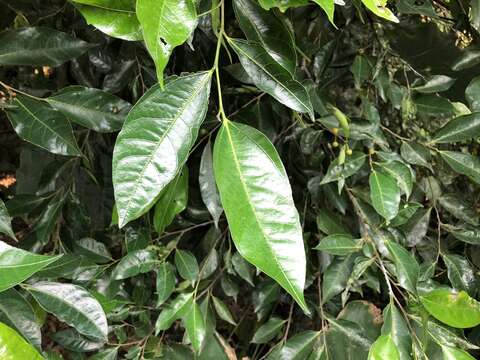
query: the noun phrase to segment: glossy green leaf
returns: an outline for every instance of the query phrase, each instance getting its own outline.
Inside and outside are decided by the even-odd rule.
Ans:
[[[420,270],[419,266],[417,262],[413,256],[404,248],[400,245],[392,241],[386,241],[385,245],[389,251],[390,257],[394,263],[396,268],[396,274],[399,284],[406,289],[415,294],[418,290],[416,288]]]
[[[334,22],[334,17],[335,1],[333,0],[311,0],[320,6],[327,15],[328,18],[331,24],[332,23],[335,27]]]
[[[233,325],[237,325],[229,309],[225,303],[218,298],[214,296],[212,296],[213,303],[215,310],[221,319]]]
[[[167,262],[163,262],[157,269],[156,285],[157,299],[157,306],[159,306],[165,302],[170,296],[173,292],[175,288],[175,283],[176,281],[173,266]]]
[[[46,27],[27,27],[18,29],[7,31],[0,36],[0,64],[5,65],[23,65],[40,66],[44,65],[53,66],[58,66],[71,59],[79,56],[94,46],[65,33]]]
[[[418,113],[427,116],[445,116],[454,115],[455,109],[453,105],[447,98],[434,95],[424,95],[414,99],[414,102]]]
[[[116,266],[112,274],[112,279],[119,280],[129,278],[137,275],[142,273],[146,273],[153,270],[158,263],[159,263],[159,259],[157,255],[153,250],[148,249],[139,250],[133,251],[125,255]]]
[[[158,82],[163,85],[163,72],[168,62],[170,56],[174,48],[184,43],[192,34],[197,24],[197,17],[195,3],[193,0],[137,0],[136,8],[136,12],[141,25],[146,46],[156,65]]]
[[[420,242],[426,235],[430,221],[432,207],[427,209],[420,209],[410,218],[406,224],[401,227],[406,236],[407,244],[409,246],[414,246]]]
[[[211,144],[209,141],[203,150],[200,165],[199,181],[201,196],[204,203],[213,219],[216,226],[218,227],[218,222],[223,211],[219,195],[214,176],[213,161]]]
[[[14,327],[27,340],[38,349],[41,349],[41,345],[42,339],[41,330],[36,318],[35,311],[31,304],[20,293],[13,289],[9,289],[0,293],[0,315],[4,316],[10,326]]]
[[[89,360],[116,360],[117,358],[118,348],[114,347],[116,348],[109,348],[98,352],[92,356],[87,359]]]
[[[271,352],[267,359],[268,360],[300,360],[307,359],[314,347],[316,343],[321,335],[321,333],[316,331],[304,331],[294,335],[287,340],[284,345],[280,347],[278,352]]]
[[[432,168],[429,162],[431,156],[428,150],[423,146],[419,144],[414,143],[410,143],[404,142],[401,147],[401,154],[402,158],[406,161],[411,164],[423,166],[428,168]]]
[[[464,242],[467,243],[474,245],[479,245],[480,243],[480,231],[476,228],[467,227],[463,228],[456,228],[448,226],[448,228],[446,225],[445,229],[451,233],[455,238]]]
[[[358,89],[360,89],[364,82],[371,77],[372,67],[370,63],[366,57],[362,55],[357,55],[354,60],[353,64],[351,65],[350,70],[354,76],[355,86]]]
[[[468,200],[463,197],[463,194],[459,193],[447,193],[449,194],[444,194],[437,199],[438,203],[448,212],[455,217],[468,223],[475,226],[479,224],[479,217],[473,208],[473,206]]]
[[[177,249],[175,253],[175,264],[179,274],[183,278],[192,282],[196,280],[199,272],[199,268],[198,263],[194,255],[189,251]]]
[[[370,192],[370,196],[373,206],[378,213],[388,221],[394,218],[398,213],[400,201],[400,190],[395,179],[392,177],[376,171],[372,171],[369,177]]]
[[[109,93],[97,89],[78,86],[71,86],[61,90],[61,91],[46,99],[51,106],[61,112],[71,121],[80,125],[98,132],[114,132],[120,130],[131,105],[127,102]]]
[[[11,221],[9,213],[3,201],[0,198],[0,233],[7,235],[12,238],[16,240],[16,237],[11,225]]]
[[[465,96],[468,102],[470,110],[473,112],[476,112],[480,111],[480,102],[479,98],[480,92],[480,77],[476,76],[478,77],[473,78],[470,82],[465,90]]]
[[[156,334],[163,330],[167,330],[172,325],[174,321],[183,317],[188,311],[191,307],[193,303],[192,301],[193,293],[189,293],[185,294],[180,294],[172,301],[164,307],[158,318],[155,326],[155,330]]]
[[[44,358],[39,354],[35,348],[26,342],[16,331],[4,324],[0,322],[0,358],[3,360],[17,360],[21,359],[38,360],[44,360]]]
[[[382,327],[382,335],[389,335],[391,339],[395,344],[399,353],[399,360],[407,360],[411,359],[412,341],[410,331],[404,318],[401,312],[391,303],[384,309],[383,315],[384,323]]]
[[[199,306],[194,301],[183,320],[187,333],[193,348],[196,353],[199,353],[205,340],[206,335],[206,331],[204,319],[201,311]]]
[[[73,329],[68,329],[66,330],[59,331],[50,335],[51,339],[57,343],[64,348],[68,350],[72,351],[76,353],[83,353],[95,351],[101,349],[104,345],[104,341],[92,340],[81,335]]]
[[[343,291],[345,288],[352,272],[354,263],[354,256],[355,255],[351,254],[344,258],[336,258],[329,266],[323,275],[322,292],[322,299],[323,303],[325,303]]]
[[[456,172],[460,174],[468,176],[472,180],[478,184],[480,184],[480,161],[477,156],[472,155],[459,152],[449,151],[439,151],[440,155],[445,162]]]
[[[330,254],[335,255],[343,256],[361,250],[361,244],[350,236],[341,234],[333,234],[335,235],[330,235],[322,239],[320,243],[313,249],[317,250],[324,251]]]
[[[282,163],[274,147],[264,135],[249,126],[225,121],[217,136],[214,151],[214,164],[215,176],[233,239],[237,249],[243,257],[279,283],[297,302],[306,312],[307,310],[303,295],[303,290],[305,279],[305,254],[301,229],[298,214],[293,201],[289,181]]]
[[[440,130],[436,132],[431,142],[438,143],[450,143],[464,141],[479,137],[480,135],[480,113],[472,113],[474,114],[465,115],[455,118],[451,120],[444,126]]]
[[[299,112],[306,113],[313,119],[314,118],[313,109],[308,92],[303,85],[292,77],[285,68],[275,61],[269,53],[258,43],[237,39],[228,38],[229,43],[237,54],[243,67],[257,87],[261,90],[269,94],[281,103],[290,108]]]
[[[449,89],[454,83],[456,79],[449,77],[445,75],[434,75],[426,80],[424,84],[419,86],[413,87],[412,89],[421,93],[433,93],[445,91]]]
[[[453,71],[459,71],[467,69],[473,67],[478,64],[480,63],[480,51],[478,50],[466,50],[454,61],[451,67]]]
[[[269,342],[271,340],[279,333],[286,321],[280,318],[272,317],[266,323],[261,326],[256,330],[252,339],[251,343],[257,344],[261,344]]]
[[[472,360],[476,359],[462,349],[454,348],[446,346],[442,346],[443,360]]]
[[[451,254],[442,254],[442,257],[447,268],[447,274],[451,284],[455,289],[460,290],[464,290],[469,294],[473,296],[475,293],[477,283],[475,271],[468,261],[468,260],[463,257],[459,255]]]
[[[112,261],[112,256],[107,248],[104,243],[102,243],[91,238],[83,238],[76,242],[75,244],[77,251],[85,256],[98,263],[106,263]]]
[[[308,0],[259,0],[260,5],[264,8],[268,10],[272,8],[277,7],[283,12],[290,8],[292,8],[306,5],[308,4]]]
[[[391,335],[381,335],[374,343],[371,348],[369,353],[368,360],[382,360],[386,359],[393,360],[400,360],[400,355],[396,346],[392,339]]]
[[[421,302],[430,314],[438,320],[452,327],[459,328],[468,328],[476,326],[480,323],[480,303],[471,297],[464,291],[457,292],[446,288],[439,288],[428,293],[420,297]]]
[[[14,129],[20,137],[29,142],[55,154],[63,155],[76,156],[80,154],[70,123],[61,113],[55,110],[45,103],[23,95],[18,95],[14,102],[17,108],[9,109],[7,113]]]
[[[62,255],[52,256],[40,255],[10,246],[0,240],[0,291],[6,290],[22,282],[30,277],[37,272],[59,259]]]
[[[251,285],[254,286],[254,282],[253,280],[255,272],[255,267],[254,267],[249,263],[237,252],[236,251],[231,260],[233,267],[235,271],[240,277]]]
[[[143,39],[141,28],[135,13],[135,0],[72,0],[76,5],[77,8],[85,18],[88,24],[92,25],[101,31],[113,37],[131,41]]]
[[[367,155],[360,152],[354,151],[351,155],[346,158],[344,164],[339,164],[338,158],[332,161],[329,166],[325,175],[322,179],[321,184],[331,183],[329,182],[343,180],[357,173],[364,164],[367,157]]]
[[[379,164],[382,170],[386,173],[395,178],[396,182],[404,194],[405,193],[407,198],[409,198],[413,188],[414,178],[411,170],[408,166],[403,163],[399,161],[390,161],[388,162],[383,162]]]
[[[155,205],[153,220],[155,230],[160,234],[163,233],[166,227],[171,224],[177,214],[181,213],[187,207],[188,197],[188,176],[189,172],[186,165],[178,175],[175,178],[161,193],[158,200]]]
[[[387,1],[385,0],[362,0],[362,3],[372,12],[376,15],[383,18],[393,22],[399,22],[398,18],[391,12],[391,10],[386,7]]]
[[[102,341],[106,341],[108,333],[108,329],[107,320],[103,309],[98,301],[83,288],[77,285],[63,283],[47,282],[38,282],[33,285],[29,285],[27,289],[44,310],[55,315],[60,320],[73,327],[81,334],[96,340]]]
[[[206,114],[209,96],[211,72],[202,72],[175,78],[167,82],[163,91],[158,85],[149,90],[131,110],[117,139],[113,156],[113,180],[120,227],[142,215],[154,204],[156,198],[161,192],[175,177],[185,162],[198,134],[198,130]]]
[[[293,76],[295,74],[296,60],[296,56],[295,41],[291,30],[282,18],[275,16],[272,12],[266,11],[260,6],[256,0],[235,0],[233,3],[235,14],[240,26],[249,41],[260,43],[270,56]]]

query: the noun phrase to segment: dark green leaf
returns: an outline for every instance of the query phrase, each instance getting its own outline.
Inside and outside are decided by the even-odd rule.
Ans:
[[[445,162],[456,172],[467,176],[473,181],[480,185],[480,161],[477,156],[451,151],[440,151],[440,155]]]
[[[334,234],[326,237],[322,239],[320,243],[313,249],[317,250],[324,251],[330,254],[335,255],[343,256],[355,252],[359,251],[361,248],[361,244],[350,236],[341,234]]]
[[[183,278],[192,282],[196,280],[199,272],[199,268],[198,263],[194,255],[189,251],[177,249],[175,253],[175,264],[179,274]]]
[[[418,264],[414,257],[406,250],[400,245],[394,242],[387,240],[385,244],[389,252],[391,258],[395,265],[396,269],[396,274],[399,284],[406,289],[415,294],[417,291],[416,287],[420,269]]]
[[[264,324],[259,328],[255,332],[251,342],[255,344],[263,344],[268,342],[271,340],[279,333],[286,321],[280,318],[272,317]]]
[[[202,199],[213,219],[216,226],[218,227],[218,222],[220,217],[223,212],[217,187],[215,182],[213,164],[212,151],[210,142],[209,141],[203,150],[200,165],[199,181],[201,194]]]
[[[392,177],[376,171],[372,171],[369,178],[370,190],[370,196],[373,206],[378,213],[388,221],[394,218],[398,212],[400,201],[400,190],[395,179]]]
[[[432,142],[437,143],[450,143],[464,141],[479,137],[480,135],[480,113],[472,113],[474,114],[465,115],[455,118],[451,120],[434,135]]]
[[[421,93],[433,93],[445,91],[449,89],[452,86],[456,79],[454,79],[444,75],[434,75],[426,80],[424,84],[420,86],[413,87],[413,90],[417,91]]]
[[[112,279],[119,280],[129,278],[137,275],[142,273],[146,273],[153,270],[158,263],[159,263],[159,259],[156,253],[152,250],[148,249],[140,250],[133,251],[124,256],[115,268],[112,274]]]
[[[0,233],[3,233],[16,240],[16,237],[11,225],[11,220],[7,209],[5,205],[1,199],[0,200]]]
[[[173,266],[167,262],[163,262],[158,268],[157,272],[156,283],[156,289],[158,298],[157,301],[157,306],[162,305],[170,296],[173,292],[175,288],[175,283],[176,281]]]

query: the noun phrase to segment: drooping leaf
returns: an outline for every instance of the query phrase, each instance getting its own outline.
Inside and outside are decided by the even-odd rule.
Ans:
[[[131,105],[127,102],[109,93],[97,89],[78,86],[71,86],[61,90],[61,91],[46,99],[49,104],[62,113],[71,121],[98,132],[114,132],[120,130]]]
[[[155,229],[159,234],[163,233],[166,227],[171,224],[177,214],[181,213],[187,207],[188,197],[188,176],[189,172],[187,167],[185,165],[182,170],[166,188],[161,193],[158,200],[155,205],[153,220]]]
[[[440,130],[436,132],[431,142],[438,143],[450,143],[464,141],[479,137],[480,135],[480,113],[472,113],[474,114],[465,115],[455,118],[451,120],[444,126]]]
[[[46,311],[53,314],[62,321],[75,328],[81,334],[100,341],[106,341],[108,333],[108,328],[106,316],[103,309],[97,300],[83,288],[77,285],[64,283],[46,282],[39,282],[27,287],[27,289],[41,306]]]
[[[422,85],[414,87],[413,90],[417,91],[421,93],[433,93],[445,91],[449,89],[454,83],[456,79],[454,79],[445,75],[434,75],[426,80],[426,82]]]
[[[236,39],[228,38],[228,42],[232,47],[239,57],[242,65],[252,80],[259,89],[269,94],[281,103],[290,108],[299,112],[306,113],[313,119],[314,118],[313,109],[309,95],[304,86],[299,82],[291,77],[287,70],[277,63],[265,49],[259,43]]]
[[[413,256],[405,249],[400,245],[392,241],[386,241],[385,244],[389,252],[390,256],[396,267],[396,273],[399,284],[406,289],[415,294],[418,290],[416,288],[420,270],[419,266],[417,262]]]
[[[163,90],[156,86],[149,90],[131,110],[119,135],[115,146],[113,158],[113,182],[120,227],[142,215],[154,204],[156,198],[167,185],[174,179],[186,160],[189,152],[197,137],[199,127],[203,121],[207,110],[211,73],[207,71],[175,78],[168,82]]]
[[[46,27],[26,27],[18,29],[4,32],[0,37],[0,64],[5,65],[21,65],[40,66],[44,65],[53,66],[58,66],[71,59],[79,56],[94,46],[65,33]]]
[[[373,206],[378,213],[388,221],[394,218],[398,212],[400,200],[400,190],[395,179],[388,175],[386,175],[377,171],[372,171],[369,178],[370,190],[370,196]]]
[[[70,123],[62,114],[45,103],[27,96],[22,95],[18,95],[15,99],[13,103],[16,107],[12,109],[8,110],[7,114],[14,129],[20,137],[29,142],[55,154],[71,156],[76,156],[80,155],[80,151],[76,142]]]
[[[212,151],[210,142],[209,141],[203,150],[200,165],[199,181],[201,196],[204,203],[212,217],[216,226],[218,227],[218,222],[220,217],[223,212],[217,187],[215,182],[213,164]]]
[[[335,255],[343,256],[360,250],[362,245],[357,241],[356,241],[351,237],[346,235],[340,234],[333,234],[335,235],[330,235],[322,239],[320,243],[313,249],[317,250],[324,251],[330,254]]]
[[[2,356],[2,360],[16,360],[20,359],[39,360],[45,360],[37,351],[34,347],[27,343],[16,331],[4,324],[0,322],[0,355]]]
[[[213,296],[212,297],[213,303],[215,310],[220,317],[220,318],[229,323],[233,325],[237,325],[229,309],[225,303],[218,298]]]
[[[183,278],[192,282],[196,281],[199,271],[199,267],[196,259],[194,255],[190,251],[177,249],[175,253],[175,264],[179,274]]]
[[[390,335],[391,339],[395,344],[399,353],[399,360],[407,360],[412,359],[410,355],[412,350],[412,341],[410,331],[404,318],[401,312],[397,308],[394,304],[391,303],[385,308],[383,313],[384,323],[382,327],[382,334],[386,335]]]
[[[139,250],[133,251],[125,255],[121,260],[116,266],[112,274],[112,279],[119,280],[129,278],[135,276],[139,274],[148,272],[153,270],[158,263],[159,263],[159,259],[157,255],[153,250],[148,249]]]
[[[440,151],[440,155],[445,162],[456,172],[460,174],[468,176],[470,179],[480,185],[480,161],[477,156],[472,155],[454,151]]]
[[[256,0],[235,0],[233,3],[236,17],[240,25],[248,40],[262,44],[263,47],[273,59],[288,71],[292,76],[295,74],[296,60],[295,40],[291,31],[288,26],[282,18],[275,16],[272,12],[266,11],[260,6]]]
[[[193,302],[189,310],[185,316],[183,320],[188,336],[191,342],[193,348],[196,353],[199,353],[205,340],[206,335],[206,331],[204,319],[201,311],[199,307],[196,302]]]
[[[72,0],[75,4],[77,8],[85,18],[88,24],[92,25],[110,36],[126,40],[134,41],[143,39],[141,28],[135,13],[135,1],[131,0],[120,1],[112,0]]]
[[[144,38],[147,48],[155,63],[158,81],[163,86],[163,73],[172,52],[174,48],[182,44],[191,36],[197,24],[197,17],[195,3],[193,0],[137,0],[136,9],[136,13],[140,22]]]
[[[305,279],[305,255],[300,225],[297,211],[293,202],[290,186],[284,167],[274,147],[264,135],[249,126],[225,121],[217,136],[214,151],[214,164],[215,176],[233,239],[239,253],[250,262],[278,282],[297,302],[307,312],[303,296],[303,290]]]
[[[280,331],[283,326],[287,321],[276,317],[272,317],[264,324],[256,330],[252,339],[251,342],[255,344],[261,344],[266,343],[274,338]]]
[[[423,305],[431,315],[440,321],[452,327],[459,328],[468,328],[476,326],[480,323],[480,303],[473,299],[464,291],[457,292],[446,288],[439,288],[419,297]]]
[[[165,302],[170,296],[173,292],[175,287],[175,280],[176,282],[173,266],[167,262],[163,262],[157,269],[156,285],[157,297],[158,295],[157,302],[157,306],[159,306]]]
[[[59,259],[62,255],[54,256],[40,255],[10,246],[0,240],[0,291],[4,291],[22,282],[30,277],[37,272]]]
[[[9,289],[0,293],[0,315],[3,315],[8,321],[9,325],[15,328],[27,340],[38,349],[41,349],[41,345],[42,339],[41,330],[36,318],[35,311],[31,304],[20,293],[13,289]]]
[[[9,213],[3,201],[0,198],[0,233],[3,233],[16,240],[16,237],[11,225],[11,221]]]
[[[342,292],[345,288],[350,277],[353,268],[355,255],[351,254],[343,258],[338,258],[333,261],[329,266],[323,275],[322,292],[322,301],[325,303],[335,296]]]
[[[400,355],[396,346],[390,334],[386,335],[381,335],[374,343],[371,348],[369,353],[368,360],[384,360],[382,359],[400,360]]]

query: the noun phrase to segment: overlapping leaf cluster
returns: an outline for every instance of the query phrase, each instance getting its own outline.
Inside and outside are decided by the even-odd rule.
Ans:
[[[480,135],[480,52],[477,48],[480,12],[478,3],[400,0],[394,5],[382,1],[276,0],[116,0],[26,1],[8,2],[0,36],[0,105],[2,109],[0,131],[0,355],[5,359],[313,359],[446,359],[474,359],[480,354],[479,249],[480,241],[478,140]]]

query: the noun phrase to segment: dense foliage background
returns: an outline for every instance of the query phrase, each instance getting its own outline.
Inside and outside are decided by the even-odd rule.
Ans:
[[[354,1],[304,0],[1,0],[0,69],[0,296],[0,359],[355,359],[472,359],[480,357],[479,249],[480,241],[479,208],[480,66],[480,5],[478,1],[400,0],[387,4],[372,0]]]

